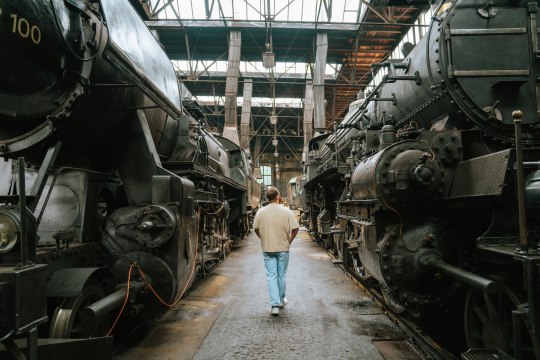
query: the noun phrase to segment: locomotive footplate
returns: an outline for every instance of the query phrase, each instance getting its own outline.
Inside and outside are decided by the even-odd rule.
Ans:
[[[515,251],[519,248],[519,244],[516,243],[515,245],[478,245],[478,249],[491,252],[497,253],[503,255],[509,256],[513,258],[525,260],[525,259],[540,262],[540,251],[531,249],[529,253],[523,254]]]
[[[489,359],[508,360],[512,360],[512,358],[503,352],[498,349],[470,349],[466,352],[461,354],[461,360],[478,360]]]

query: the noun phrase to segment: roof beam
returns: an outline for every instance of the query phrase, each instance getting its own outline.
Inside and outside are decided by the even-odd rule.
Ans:
[[[215,1],[216,0],[212,0],[210,4],[209,1],[210,0],[204,0],[205,4],[205,6],[206,18],[208,19],[210,18],[212,14]]]
[[[197,28],[221,28],[226,27],[231,28],[264,29],[264,21],[230,20],[192,20],[182,19],[183,28],[178,22],[178,20],[153,20],[145,21],[146,25],[151,29],[162,30],[181,30],[184,28],[196,27]],[[359,23],[335,23],[313,22],[298,22],[272,21],[272,30],[286,29],[284,30],[309,30],[328,31],[332,32],[336,31],[357,32]],[[371,23],[366,23],[366,25],[379,26],[389,25],[373,22]],[[392,23],[391,26],[412,26],[409,24],[404,24]]]
[[[332,15],[332,4],[333,0],[322,0],[324,6],[326,11],[327,17],[327,18],[330,22]]]
[[[304,81],[307,78],[308,79],[312,78],[310,74],[300,73],[275,73],[276,83],[278,83],[282,80],[291,80],[295,79]],[[209,71],[205,70],[198,73],[198,77],[205,78],[209,77],[214,78],[225,78],[227,73],[228,72],[222,71]],[[249,78],[268,79],[265,73],[259,72],[241,72],[240,76],[244,78]],[[337,76],[327,74],[324,76],[325,80],[335,80]],[[180,76],[184,74],[176,73]],[[381,57],[377,59],[382,59]]]
[[[174,1],[172,0],[168,0],[167,2],[158,9],[154,8],[153,13],[152,11],[152,16],[155,17],[171,4]],[[156,7],[159,5],[159,0],[158,3],[157,2]]]

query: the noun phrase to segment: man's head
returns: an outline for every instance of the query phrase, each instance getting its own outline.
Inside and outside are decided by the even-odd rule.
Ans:
[[[269,187],[266,194],[266,197],[270,203],[276,202],[279,203],[280,201],[280,194],[278,189],[274,187]]]

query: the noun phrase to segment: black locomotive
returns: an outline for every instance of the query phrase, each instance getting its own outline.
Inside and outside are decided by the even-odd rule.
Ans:
[[[309,228],[368,284],[376,283],[390,308],[405,315],[433,323],[440,322],[446,312],[459,319],[460,331],[468,348],[496,348],[518,359],[540,359],[540,279],[539,274],[540,119],[537,2],[497,0],[458,0],[439,3],[426,35],[414,48],[408,46],[403,60],[389,60],[373,66],[388,68],[383,80],[367,97],[353,103],[348,114],[335,131],[313,138],[306,149],[303,215]]]
[[[197,274],[207,272],[238,241],[249,231],[249,221],[260,200],[260,187],[251,175],[251,165],[243,149],[229,140],[209,134],[205,128],[204,118],[196,102],[183,98],[173,67],[158,43],[127,0],[74,1],[0,0],[0,65],[0,155],[7,161],[1,165],[0,250],[0,340],[13,350],[12,338],[29,333],[29,358],[35,355],[36,326],[49,321],[48,336],[56,338],[99,337],[111,332],[117,319],[135,319],[139,322],[154,317],[167,306],[173,306],[192,283]]]

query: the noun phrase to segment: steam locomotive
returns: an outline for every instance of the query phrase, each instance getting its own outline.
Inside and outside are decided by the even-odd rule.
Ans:
[[[28,335],[30,354],[35,354],[38,325],[48,323],[44,336],[59,338],[97,337],[112,333],[117,320],[140,322],[154,317],[168,306],[174,306],[199,273],[204,273],[217,263],[231,247],[245,236],[261,195],[259,184],[253,179],[250,161],[245,151],[231,140],[208,133],[200,106],[183,94],[172,65],[159,44],[127,0],[73,1],[53,0],[45,3],[36,0],[0,1],[0,65],[0,156],[7,160],[1,164],[0,250],[0,341],[12,349],[12,339],[20,335]]]
[[[540,275],[539,271],[540,127],[537,2],[497,0],[491,1],[456,0],[439,2],[425,37],[415,46],[403,46],[404,60],[388,60],[372,66],[388,70],[382,81],[371,93],[351,104],[348,114],[334,132],[317,135],[310,141],[305,151],[303,202],[304,220],[310,230],[368,285],[378,287],[388,307],[405,316],[434,323],[448,312],[455,319],[462,319],[455,334],[464,333],[464,348],[495,348],[518,359],[540,359]]]

